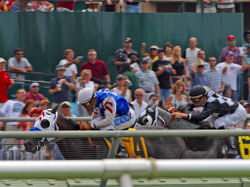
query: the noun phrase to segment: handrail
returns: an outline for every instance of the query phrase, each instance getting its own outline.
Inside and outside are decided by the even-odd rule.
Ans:
[[[166,178],[173,177],[250,177],[250,160],[175,160],[133,159],[114,159],[112,160],[108,160],[68,161],[21,161],[17,162],[9,161],[4,161],[0,162],[0,178],[17,179],[28,178],[45,179],[58,178],[62,179],[73,178],[101,178],[103,179],[112,178],[116,179],[126,173],[130,175],[134,178],[145,178],[149,179],[162,177]]]
[[[28,131],[24,132],[18,131],[0,131],[0,138],[75,138],[98,137],[202,137],[209,136],[213,137],[236,136],[250,136],[250,130],[146,130],[128,131],[122,130],[124,131],[106,131],[92,130],[90,131]]]
[[[0,123],[1,121],[4,122],[34,122],[36,119],[36,117],[32,117],[26,118],[28,117],[22,118],[14,118],[4,117],[0,117]],[[74,121],[90,121],[91,119],[91,117],[67,117],[68,119],[72,119]]]

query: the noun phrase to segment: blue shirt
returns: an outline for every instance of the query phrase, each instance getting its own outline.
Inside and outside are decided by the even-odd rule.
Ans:
[[[96,107],[99,108],[102,115],[103,117],[104,115],[104,111],[105,111],[103,102],[105,99],[106,98],[110,96],[114,98],[116,103],[116,115],[118,116],[122,116],[128,113],[129,111],[129,104],[126,99],[119,95],[110,91],[111,90],[105,89],[99,90],[101,91],[96,92]]]
[[[196,73],[192,75],[192,78],[191,87],[193,87],[197,85],[206,86],[208,86],[208,80],[207,78],[204,74],[200,75],[197,71]]]
[[[70,101],[70,88],[64,84],[62,84],[61,87],[61,91],[59,92],[55,92],[53,95],[53,102],[56,103],[60,103],[66,101]],[[51,78],[51,82],[49,86],[49,89],[55,89],[57,85],[59,80],[60,80],[62,79],[57,77],[52,79]],[[66,79],[67,82],[72,83],[71,79],[69,77],[66,77],[62,78],[63,79]]]

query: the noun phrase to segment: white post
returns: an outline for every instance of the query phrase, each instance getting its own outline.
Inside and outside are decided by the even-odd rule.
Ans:
[[[125,173],[121,175],[120,180],[120,187],[133,187],[132,181],[131,180],[131,176],[127,173]]]

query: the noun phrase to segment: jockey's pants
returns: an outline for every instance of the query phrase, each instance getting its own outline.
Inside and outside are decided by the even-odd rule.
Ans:
[[[244,108],[240,103],[238,107],[233,114],[227,114],[221,117],[217,118],[216,118],[212,116],[208,117],[205,121],[209,121],[213,122],[216,129],[223,127],[227,128],[233,126],[235,126],[246,119],[247,115],[245,108]]]

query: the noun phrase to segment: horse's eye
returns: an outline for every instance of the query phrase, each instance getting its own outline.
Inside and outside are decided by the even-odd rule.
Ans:
[[[47,128],[51,125],[50,124],[49,120],[45,119],[43,119],[40,124],[42,128],[46,129]]]

